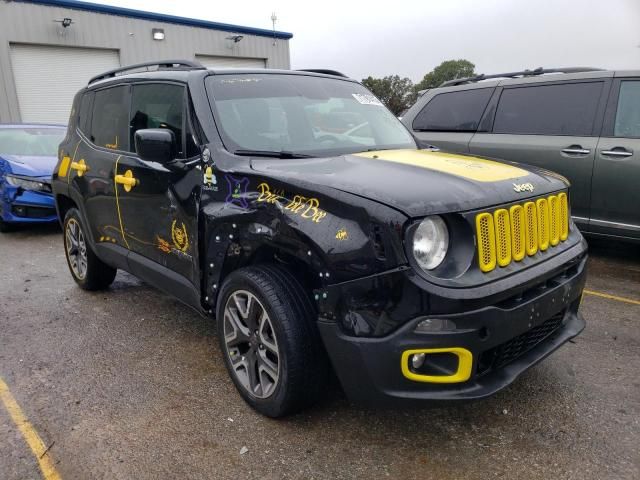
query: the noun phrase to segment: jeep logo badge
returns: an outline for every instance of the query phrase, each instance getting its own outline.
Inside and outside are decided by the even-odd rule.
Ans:
[[[514,191],[519,193],[522,192],[528,191],[529,192],[533,192],[535,188],[533,184],[531,183],[516,184],[514,183],[513,185]]]

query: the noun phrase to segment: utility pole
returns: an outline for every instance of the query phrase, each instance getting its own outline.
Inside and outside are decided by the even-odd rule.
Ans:
[[[273,46],[277,45],[276,44],[276,30],[275,26],[277,19],[276,13],[274,11],[271,16],[271,18],[273,29]]]

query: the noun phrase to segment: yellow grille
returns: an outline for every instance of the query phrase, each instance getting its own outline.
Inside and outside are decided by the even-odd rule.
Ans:
[[[560,235],[561,223],[560,215],[559,200],[557,196],[553,195],[548,198],[548,206],[549,210],[550,222],[549,239],[551,246],[555,246],[559,243],[560,239]]]
[[[512,239],[512,257],[514,261],[520,261],[525,257],[526,251],[526,236],[525,209],[520,205],[515,205],[510,208],[511,233]]]
[[[569,234],[569,207],[566,193],[559,194],[527,202],[522,205],[513,205],[508,210],[503,208],[497,209],[493,213],[485,212],[476,215],[476,228],[479,265],[482,272],[489,272],[493,270],[498,266],[506,267],[513,261],[519,262],[527,256],[533,256],[559,244],[567,239]]]
[[[511,262],[511,252],[512,248],[510,222],[509,217],[509,212],[505,209],[499,209],[494,212],[494,221],[496,232],[496,250],[497,262],[499,266],[503,267],[507,265]]]
[[[536,207],[538,215],[538,247],[540,251],[545,251],[549,246],[549,220],[548,203],[547,199],[542,198],[536,201]]]
[[[527,202],[524,206],[526,221],[526,229],[525,233],[526,241],[526,251],[527,255],[532,256],[536,254],[538,250],[538,239],[537,216],[536,206],[534,202]]]
[[[489,213],[482,213],[476,216],[476,228],[478,236],[478,251],[479,263],[481,271],[486,272],[490,271],[496,268],[496,255],[495,234],[493,216]]]
[[[568,201],[566,193],[562,193],[559,195],[561,227],[560,232],[560,240],[564,241],[567,239],[569,231],[569,224],[568,220],[569,216],[568,211]]]

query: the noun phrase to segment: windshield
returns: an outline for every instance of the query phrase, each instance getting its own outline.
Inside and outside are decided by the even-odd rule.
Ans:
[[[29,128],[0,128],[0,155],[4,154],[9,155],[40,156],[57,156],[58,147],[65,135],[67,129],[61,128],[42,128],[33,127]]]
[[[365,88],[357,83],[337,79],[300,75],[274,74],[228,74],[207,77],[207,87],[210,94],[225,146],[230,152],[288,152],[301,155],[326,156],[373,150],[409,148],[416,148],[413,138],[396,117],[390,112]]]

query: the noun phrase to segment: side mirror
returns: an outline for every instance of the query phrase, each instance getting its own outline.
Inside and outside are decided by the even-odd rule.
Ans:
[[[174,161],[177,156],[177,144],[174,132],[168,129],[156,128],[158,129],[143,129],[136,131],[134,140],[137,154],[144,160],[157,162],[162,164],[166,164]]]

